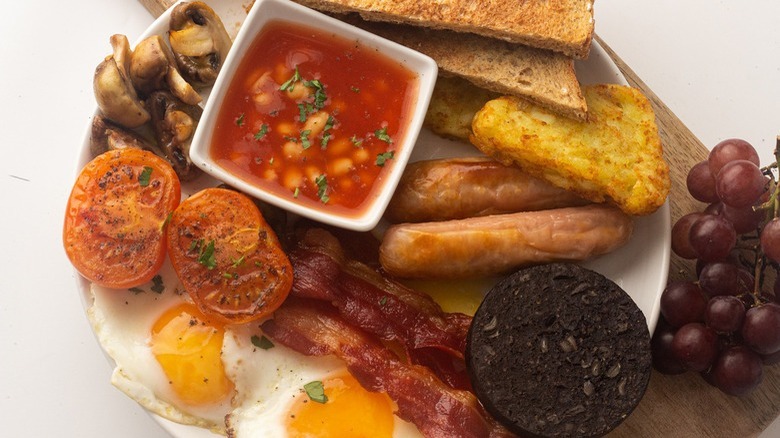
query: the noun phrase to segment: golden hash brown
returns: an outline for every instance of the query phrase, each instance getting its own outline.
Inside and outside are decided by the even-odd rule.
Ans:
[[[471,125],[474,115],[489,101],[500,96],[500,94],[475,86],[468,81],[458,77],[451,77],[439,76],[436,83],[425,118],[425,124],[435,133],[443,137],[468,141],[471,134]]]
[[[589,109],[589,121],[582,122],[559,116],[515,97],[502,97],[490,101],[477,113],[472,123],[471,142],[483,152],[506,165],[515,164],[534,176],[545,179],[555,185],[573,191],[594,202],[612,201],[629,215],[646,215],[652,213],[664,203],[670,188],[669,168],[663,157],[654,114],[647,98],[637,90],[627,86],[604,84],[582,87]]]

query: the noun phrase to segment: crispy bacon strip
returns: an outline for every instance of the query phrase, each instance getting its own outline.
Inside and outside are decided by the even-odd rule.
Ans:
[[[512,435],[488,415],[471,392],[453,389],[442,382],[426,367],[404,363],[389,350],[376,340],[348,323],[335,313],[333,308],[319,301],[290,298],[274,313],[274,319],[266,321],[262,326],[263,331],[275,341],[307,355],[322,355],[333,354],[343,359],[352,375],[368,390],[387,393],[397,404],[399,417],[414,424],[427,438],[478,437],[507,437]]]
[[[470,383],[465,371],[464,357],[466,337],[471,318],[465,314],[443,312],[440,306],[429,296],[406,287],[381,275],[364,264],[346,257],[337,239],[327,231],[320,229],[308,229],[299,241],[298,247],[289,253],[295,276],[291,295],[329,301],[338,309],[342,317],[350,323],[384,340],[401,342],[412,362],[431,367],[438,376],[455,388],[470,389]]]

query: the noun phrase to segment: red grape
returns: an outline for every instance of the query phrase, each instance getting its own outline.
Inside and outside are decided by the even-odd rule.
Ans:
[[[709,203],[716,202],[719,200],[716,190],[716,183],[715,178],[711,172],[707,161],[705,160],[696,164],[689,170],[686,181],[687,188],[692,197],[700,201]]]
[[[671,231],[671,248],[674,253],[683,258],[690,259],[696,259],[696,252],[691,246],[689,238],[691,225],[699,218],[702,216],[702,213],[694,212],[683,216],[676,222]]]
[[[721,201],[726,205],[737,208],[743,208],[753,205],[765,191],[766,179],[757,165],[747,160],[736,160],[728,163],[721,169],[716,178],[716,192]]]
[[[699,372],[704,371],[711,366],[717,355],[718,351],[718,337],[715,331],[701,323],[689,323],[679,328],[672,339],[671,345],[671,349],[674,355],[677,359],[686,369]]]
[[[728,220],[734,227],[737,234],[744,234],[756,231],[767,214],[761,210],[754,210],[752,206],[737,208],[726,205],[724,205],[721,211],[722,216]]]
[[[760,235],[760,240],[761,248],[766,256],[775,261],[780,262],[780,218],[773,218],[763,228]]]
[[[738,331],[742,326],[746,314],[745,306],[741,300],[734,296],[724,295],[722,296],[716,296],[708,301],[705,313],[705,324],[717,332],[729,333]]]
[[[705,209],[681,216],[671,229],[671,249],[680,258],[696,260],[696,279],[669,282],[660,297],[660,318],[651,342],[653,367],[664,374],[678,374],[687,371],[698,372],[705,380],[725,393],[733,395],[744,395],[756,388],[763,378],[763,365],[780,363],[780,278],[775,282],[773,290],[762,290],[765,266],[777,267],[780,262],[780,218],[773,218],[767,206],[773,202],[777,171],[774,167],[761,169],[757,151],[743,139],[728,139],[714,146],[707,159],[692,166],[687,174],[686,185],[692,197],[707,204]],[[776,152],[780,151],[780,138]]]
[[[674,327],[679,327],[692,322],[700,322],[704,321],[704,315],[707,305],[707,299],[699,286],[692,282],[688,281],[680,281],[669,283],[662,293],[660,300],[660,310],[667,322]]]
[[[717,176],[720,170],[728,163],[735,160],[747,160],[752,162],[758,166],[760,162],[759,156],[751,144],[742,139],[727,139],[717,144],[710,152],[707,161],[712,175]]]
[[[767,303],[753,307],[746,312],[745,319],[741,331],[742,336],[746,344],[759,354],[766,355],[770,355],[780,351],[780,305],[773,303]]]
[[[747,394],[758,386],[762,380],[763,374],[762,361],[760,356],[746,347],[740,345],[730,347],[721,353],[714,363],[711,373],[715,384],[719,389],[728,394],[737,396]]]
[[[689,239],[692,246],[696,252],[698,258],[707,261],[715,261],[725,259],[736,244],[736,232],[732,224],[722,217],[713,215],[703,215],[692,224],[689,235]]]
[[[663,318],[659,318],[658,324],[656,328],[651,341],[652,361],[655,369],[664,374],[679,374],[683,373],[687,370],[674,355],[671,349],[671,344],[674,337],[674,328],[667,323]]]
[[[710,297],[721,295],[736,295],[740,292],[739,269],[736,265],[726,262],[713,262],[704,265],[699,275],[699,283],[702,290]]]

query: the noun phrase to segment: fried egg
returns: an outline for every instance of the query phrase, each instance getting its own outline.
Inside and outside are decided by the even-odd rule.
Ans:
[[[146,285],[128,290],[109,289],[95,285],[90,286],[94,304],[88,309],[88,317],[102,347],[116,364],[111,379],[112,384],[151,412],[175,422],[201,427],[224,435],[224,417],[230,410],[232,397],[235,392],[233,383],[227,378],[221,356],[225,328],[203,316],[184,293],[172,268],[166,264],[156,278]]]
[[[416,427],[394,415],[395,405],[387,394],[366,391],[347,370],[343,361],[334,356],[306,356],[279,344],[274,344],[263,335],[258,323],[228,329],[224,340],[223,355],[227,374],[236,385],[237,393],[234,399],[234,408],[226,419],[228,435],[237,438],[259,437],[280,438],[287,437],[356,438],[360,437],[385,438],[422,436]]]
[[[422,436],[414,425],[395,416],[395,404],[386,394],[370,392],[364,389],[348,371],[343,361],[335,356],[306,356],[265,338],[260,329],[260,322],[236,326],[224,326],[210,320],[200,313],[184,291],[171,267],[167,264],[150,284],[128,290],[118,290],[92,285],[93,304],[88,310],[88,316],[100,343],[116,365],[110,382],[149,411],[177,423],[197,426],[236,438],[259,437],[267,438],[284,437],[367,437],[385,438]]]

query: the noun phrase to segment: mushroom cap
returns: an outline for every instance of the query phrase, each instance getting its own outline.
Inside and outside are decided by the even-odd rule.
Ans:
[[[96,68],[93,80],[93,89],[98,106],[105,117],[127,128],[134,128],[142,125],[150,120],[150,116],[138,96],[129,76],[128,66],[131,54],[127,38],[123,35],[113,35],[110,40],[114,50],[113,55],[106,57]]]
[[[219,16],[204,2],[181,2],[172,10],[168,35],[176,63],[183,77],[189,82],[198,87],[212,86],[232,45],[232,42]]]
[[[198,104],[202,99],[195,89],[183,78],[177,68],[173,53],[160,35],[153,35],[140,42],[132,52],[130,66],[130,77],[135,88],[141,95],[148,95],[154,91],[169,89],[176,97],[189,104]]]

